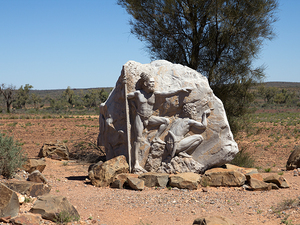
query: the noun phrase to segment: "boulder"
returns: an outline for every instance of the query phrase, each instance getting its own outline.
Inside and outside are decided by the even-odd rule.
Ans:
[[[283,188],[289,188],[289,184],[288,183],[284,177],[277,174],[273,174],[269,176],[265,178],[264,177],[264,182],[269,183],[273,183],[277,185],[278,187]]]
[[[296,147],[292,152],[290,155],[286,164],[286,169],[289,170],[293,170],[299,168],[300,168],[300,147]]]
[[[196,107],[194,120],[201,123],[203,114],[206,112],[208,117],[207,125],[203,131],[197,131],[191,128],[190,133],[179,138],[185,138],[189,135],[198,134],[198,144],[189,152],[180,152],[184,154],[180,154],[175,152],[181,160],[173,162],[177,164],[176,168],[180,168],[179,172],[183,172],[196,170],[202,173],[209,168],[220,166],[231,161],[238,152],[238,146],[234,139],[228,122],[223,104],[220,99],[215,96],[209,85],[207,78],[195,70],[179,64],[173,64],[165,60],[159,60],[146,64],[142,64],[132,61],[127,62],[123,67],[119,78],[107,101],[100,106],[99,125],[98,145],[105,148],[107,160],[111,159],[117,156],[124,155],[129,163],[134,166],[136,159],[140,165],[138,169],[142,168],[152,172],[157,171],[159,165],[172,166],[171,162],[174,155],[166,145],[171,143],[166,140],[172,126],[179,117],[183,119],[183,106],[189,104],[193,103]],[[142,137],[137,138],[134,127],[134,121],[137,116],[137,104],[142,103],[136,98],[132,98],[127,101],[128,93],[142,93],[145,82],[141,80],[141,74],[148,74],[155,80],[155,85],[154,98],[151,99],[151,103],[147,115],[139,115],[144,118],[140,125],[143,132]],[[151,116],[159,116],[169,125],[159,137],[160,141],[156,137],[158,126],[148,127],[148,119]],[[193,164],[191,160],[185,160],[187,155],[197,162]],[[161,168],[161,172],[167,172],[167,168]],[[127,141],[130,136],[130,145]],[[160,162],[165,162],[165,164],[160,165]],[[195,165],[195,168],[188,165]],[[132,147],[128,151],[128,146]],[[136,152],[137,159],[134,158]],[[138,149],[134,148],[139,145]]]
[[[148,173],[141,174],[139,177],[140,179],[144,180],[145,184],[145,186],[150,187],[161,187],[163,188],[167,186],[169,179],[169,174],[165,173],[148,172]]]
[[[110,185],[113,181],[113,178],[118,174],[124,173],[128,173],[129,171],[129,166],[126,160],[125,156],[121,155],[121,156],[116,157],[107,161],[103,163],[95,164],[94,166],[90,167],[90,171],[88,172],[89,178],[94,186],[101,187],[106,187]]]
[[[138,175],[137,174],[125,173],[120,173],[122,174],[118,174],[113,178],[113,182],[110,185],[111,188],[115,188],[122,189],[127,185],[128,186],[127,178],[130,177],[138,178]]]
[[[42,173],[46,166],[46,164],[45,159],[41,158],[43,159],[28,159],[22,167],[23,167],[23,168],[26,172],[31,173],[36,170],[38,170]]]
[[[6,183],[7,187],[8,187],[14,191],[24,195],[35,197],[47,194],[51,191],[51,186],[47,184],[42,183],[38,183],[27,181],[15,181],[11,180]]]
[[[38,155],[38,157],[42,158],[49,157],[54,159],[63,160],[69,160],[69,150],[67,146],[63,143],[59,141],[55,142],[57,143],[50,142],[48,143],[44,143]]]
[[[248,183],[250,180],[251,179],[256,179],[262,181],[263,181],[263,179],[262,175],[258,173],[253,173],[255,174],[246,174],[246,178]]]
[[[204,175],[201,179],[201,182],[200,182],[202,186],[241,186],[245,183],[246,179],[246,176],[238,171],[220,168],[212,168],[214,169],[207,170]]]
[[[44,220],[45,219],[50,220],[56,222],[64,222],[60,220],[63,219],[61,218],[68,216],[72,221],[76,221],[79,220],[80,216],[75,208],[72,204],[70,204],[66,197],[60,196],[53,196],[49,194],[49,195],[40,196],[35,202],[30,210],[30,212],[36,214],[40,214]]]
[[[10,220],[11,223],[15,225],[38,225],[42,224],[42,219],[40,215],[30,214],[32,213],[29,213],[21,215],[15,217]]]
[[[185,173],[175,174],[170,175],[169,180],[169,185],[172,187],[176,187],[180,189],[184,189],[195,190],[199,187],[198,186],[200,180],[200,176],[201,175],[190,172]]]
[[[32,172],[28,177],[28,181],[34,182],[37,183],[43,183],[47,184],[48,182],[47,180],[39,170],[36,170]]]
[[[270,190],[272,189],[272,185],[269,184],[265,182],[254,178],[250,178],[248,182],[251,189],[251,190],[256,191],[261,191]]]
[[[0,183],[0,218],[3,217],[9,217],[9,216],[13,217],[19,214],[19,208],[20,207],[18,197],[16,193],[12,190],[2,183]]]
[[[199,218],[198,218],[194,220],[193,225],[237,225],[237,223],[236,223],[230,219],[222,216],[209,216],[211,217]]]
[[[247,174],[257,174],[258,172],[259,171],[255,168],[248,168],[240,167],[235,165],[229,164],[225,164],[226,169],[229,169],[237,171],[242,173],[246,175]]]
[[[144,184],[144,180],[134,177],[129,176],[128,178],[127,176],[127,181],[130,188],[134,189],[132,190],[137,190],[141,191],[143,190],[145,185]]]

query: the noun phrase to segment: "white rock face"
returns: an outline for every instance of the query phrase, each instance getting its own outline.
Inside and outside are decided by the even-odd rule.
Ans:
[[[180,137],[176,137],[177,143],[184,139],[182,138],[190,137],[196,134],[200,137],[201,143],[197,145],[192,151],[187,151],[188,154],[177,154],[179,150],[175,152],[182,160],[176,160],[177,164],[182,161],[187,163],[172,168],[174,157],[170,151],[163,143],[157,143],[153,144],[158,127],[148,127],[147,123],[143,122],[143,139],[139,138],[140,141],[137,160],[142,168],[146,167],[149,172],[155,170],[149,167],[150,164],[155,164],[155,169],[160,168],[156,171],[165,172],[176,171],[176,168],[187,167],[182,169],[183,171],[200,172],[202,173],[209,168],[222,165],[231,161],[238,152],[238,147],[232,135],[222,102],[214,94],[208,83],[207,78],[202,75],[198,72],[185,66],[174,64],[164,60],[153,61],[149,64],[142,64],[132,61],[127,62],[123,67],[121,74],[114,89],[105,103],[100,106],[100,114],[99,118],[100,130],[98,141],[98,146],[105,146],[107,160],[124,154],[134,169],[136,160],[134,147],[137,140],[137,136],[134,125],[139,109],[136,105],[136,99],[132,99],[128,100],[125,96],[129,93],[133,93],[142,89],[140,76],[143,72],[151,75],[155,81],[155,92],[170,92],[187,88],[191,90],[189,93],[180,91],[170,96],[162,97],[156,94],[151,116],[167,118],[169,122],[168,126],[160,136],[160,139],[168,144],[167,136],[171,127],[178,118],[184,119],[183,113],[183,105],[190,103],[194,103],[196,110],[196,116],[186,121],[198,122],[204,124],[203,117],[207,111],[211,112],[207,116],[207,124],[201,132],[194,127],[189,125],[189,132]],[[159,148],[161,153],[161,159],[155,158],[155,163],[148,157],[153,157],[154,153]],[[126,86],[124,83],[124,77],[126,77]],[[162,167],[156,164],[162,162]],[[176,149],[180,149],[179,144]],[[194,169],[192,165],[196,165]]]

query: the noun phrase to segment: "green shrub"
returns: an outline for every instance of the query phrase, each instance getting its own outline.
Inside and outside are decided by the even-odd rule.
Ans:
[[[74,215],[73,215],[67,211],[61,211],[60,213],[56,213],[56,218],[53,220],[58,224],[66,224],[73,221],[79,221],[80,218]]]
[[[7,178],[11,178],[14,174],[18,168],[19,168],[24,164],[27,159],[27,158],[22,149],[17,141],[14,141],[12,137],[7,137],[2,134],[0,134],[0,175],[2,175]]]
[[[231,164],[242,167],[248,168],[252,168],[254,167],[254,163],[255,161],[249,153],[246,153],[244,148],[242,148],[237,154],[235,157],[231,162]]]

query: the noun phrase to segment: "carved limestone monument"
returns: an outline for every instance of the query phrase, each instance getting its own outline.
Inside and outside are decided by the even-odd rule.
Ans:
[[[127,62],[123,67],[115,87],[105,103],[100,104],[98,145],[105,148],[107,160],[120,155],[125,155],[131,171],[135,173],[154,172],[162,172],[166,173],[191,172],[202,173],[209,168],[222,165],[231,161],[238,152],[238,147],[234,139],[227,120],[225,111],[222,103],[214,94],[208,83],[207,79],[198,72],[182,65],[174,64],[164,60],[159,60],[146,64],[142,64],[132,61]]]

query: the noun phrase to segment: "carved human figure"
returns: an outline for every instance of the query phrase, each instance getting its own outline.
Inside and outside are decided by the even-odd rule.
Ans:
[[[193,103],[186,103],[183,107],[184,118],[178,118],[173,122],[166,138],[166,143],[167,141],[166,147],[172,158],[176,155],[182,156],[183,157],[187,157],[191,158],[191,153],[202,143],[203,139],[202,135],[198,134],[195,134],[185,137],[188,132],[189,132],[192,128],[193,132],[202,133],[206,129],[207,125],[207,118],[210,114],[210,110],[206,110],[202,115],[202,122],[195,121],[196,113],[197,113],[196,109],[196,105]]]
[[[153,140],[154,143],[165,144],[165,142],[160,139],[161,134],[165,131],[170,122],[168,118],[156,116],[153,115],[153,108],[157,97],[167,97],[178,94],[180,92],[184,92],[188,93],[193,89],[187,88],[183,88],[178,90],[162,92],[155,90],[155,81],[153,77],[146,73],[141,73],[141,80],[142,86],[140,90],[137,90],[128,94],[127,97],[130,100],[134,100],[136,109],[136,114],[133,125],[135,133],[134,136],[134,152],[135,160],[133,169],[136,171],[145,171],[140,165],[138,159],[138,151],[140,147],[143,137],[142,133],[145,128],[149,126],[158,126],[158,129]]]

